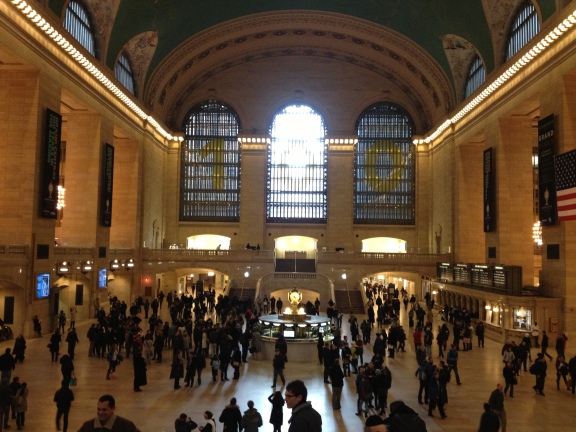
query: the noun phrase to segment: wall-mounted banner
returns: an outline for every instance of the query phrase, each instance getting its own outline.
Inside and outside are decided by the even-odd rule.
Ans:
[[[111,227],[112,217],[112,202],[113,186],[114,164],[114,147],[109,144],[105,144],[104,153],[104,158],[102,166],[102,174],[101,197],[100,206],[101,222],[104,227]]]
[[[557,218],[557,201],[554,172],[554,114],[538,121],[538,172],[539,178],[538,182],[539,192],[539,219],[542,226],[551,226],[556,224]]]
[[[40,209],[40,213],[41,217],[52,219],[57,219],[58,188],[59,180],[60,155],[61,147],[61,133],[62,119],[61,115],[47,108],[44,150],[42,165],[42,170],[40,198],[41,198]]]
[[[572,151],[555,156],[555,163],[557,195],[558,219],[560,221],[576,220],[576,149]]]
[[[493,148],[489,148],[484,151],[484,167],[483,174],[484,172],[483,192],[484,200],[483,204],[484,222],[484,232],[490,232],[494,231],[496,227],[495,198],[495,184],[493,152]]]

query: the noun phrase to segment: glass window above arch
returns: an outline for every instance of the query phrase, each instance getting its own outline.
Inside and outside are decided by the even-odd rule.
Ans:
[[[406,112],[398,107],[384,103],[371,106],[362,113],[357,124],[357,132],[359,139],[355,152],[354,223],[361,224],[413,225],[415,221],[415,180],[416,154],[415,147],[412,143],[413,130],[412,121]]]
[[[525,0],[522,7],[519,10],[515,18],[508,37],[508,42],[506,54],[506,60],[510,59],[528,43],[540,30],[540,24],[538,15],[536,9],[530,0]]]
[[[231,222],[239,220],[240,198],[240,145],[237,138],[240,128],[238,117],[231,108],[217,101],[207,101],[193,108],[188,117],[185,127],[185,139],[182,144],[181,157],[180,221],[200,221]]]
[[[119,57],[116,64],[115,69],[115,75],[118,80],[132,95],[135,95],[135,91],[134,78],[131,66],[128,58],[126,54],[122,53]]]
[[[483,63],[479,56],[476,54],[473,60],[470,65],[467,76],[465,90],[465,98],[467,98],[483,84],[484,84],[486,76],[486,71]]]
[[[64,28],[88,51],[94,56],[96,55],[94,32],[91,25],[88,15],[82,3],[83,2],[71,0],[68,4],[65,15],[64,22]]]
[[[271,141],[268,147],[267,217],[267,222],[322,223],[326,223],[327,209],[327,155],[325,139],[326,132],[323,118],[311,107],[303,105],[291,105],[283,109],[275,115],[271,129]]]

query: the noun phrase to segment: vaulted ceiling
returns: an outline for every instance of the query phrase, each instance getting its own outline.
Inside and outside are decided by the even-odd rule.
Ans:
[[[247,77],[248,71],[257,67],[272,73],[272,61],[296,73],[313,75],[324,66],[327,76],[337,77],[338,71],[350,74],[351,67],[358,72],[358,80],[374,82],[376,92],[384,94],[386,99],[404,105],[416,120],[419,130],[425,130],[449,113],[462,98],[463,77],[473,55],[479,54],[489,73],[501,64],[503,36],[510,24],[510,18],[522,0],[209,0],[90,0],[91,13],[98,26],[100,57],[111,70],[121,52],[128,52],[132,59],[139,97],[146,106],[173,128],[178,128],[186,111],[199,97],[194,93],[204,87],[205,94],[216,76],[225,82],[227,76]],[[558,5],[556,0],[540,0],[535,3],[543,22],[554,14]],[[68,0],[49,0],[48,7],[61,17]]]

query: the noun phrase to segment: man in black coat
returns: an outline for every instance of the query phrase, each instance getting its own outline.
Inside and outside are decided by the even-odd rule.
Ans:
[[[236,398],[232,398],[229,405],[226,406],[222,412],[219,418],[220,423],[223,423],[223,432],[238,432],[239,428],[241,431],[242,414],[238,405]]]
[[[56,424],[56,429],[59,431],[67,432],[69,411],[70,411],[72,401],[74,400],[74,396],[73,392],[69,388],[69,381],[63,379],[62,383],[62,387],[55,393],[53,401],[56,402],[57,407]],[[63,423],[63,429],[60,428],[60,421],[63,415],[64,418]]]
[[[0,364],[1,378],[2,380],[6,379],[9,382],[11,378],[11,373],[15,368],[16,362],[14,358],[11,353],[11,349],[7,347],[4,355],[0,356]]]

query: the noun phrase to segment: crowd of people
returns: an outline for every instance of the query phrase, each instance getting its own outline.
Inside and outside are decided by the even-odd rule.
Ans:
[[[388,394],[393,385],[392,372],[385,361],[398,356],[405,357],[407,339],[412,338],[415,355],[415,403],[426,404],[431,417],[437,411],[441,419],[447,418],[449,383],[462,384],[458,368],[460,353],[484,348],[484,325],[466,310],[445,306],[438,315],[439,323],[434,329],[434,302],[429,296],[420,301],[405,291],[393,289],[394,295],[389,295],[391,286],[366,287],[367,307],[366,319],[347,314],[350,335],[342,334],[343,310],[330,299],[326,306],[326,313],[331,319],[333,339],[325,341],[320,333],[318,341],[318,360],[335,411],[341,409],[342,391],[348,379],[355,386],[357,398],[356,415],[364,419],[366,428],[371,432],[403,430],[402,425],[412,424],[415,431],[425,430],[425,423],[413,408],[403,401],[388,402]],[[240,378],[241,366],[256,349],[252,335],[261,314],[275,313],[282,308],[282,300],[264,297],[252,301],[215,293],[210,289],[192,294],[161,293],[151,301],[139,298],[130,306],[114,297],[109,298],[109,311],[95,304],[96,321],[90,325],[86,335],[88,356],[107,360],[105,379],[114,380],[117,367],[131,359],[134,391],[140,393],[147,384],[147,369],[154,363],[169,363],[173,388],[200,386],[204,369],[210,369],[212,382],[223,382]],[[519,344],[508,340],[502,348],[503,380],[491,394],[481,418],[480,431],[506,431],[505,396],[513,397],[520,373],[527,372],[535,376],[534,392],[542,396],[547,370],[548,336],[535,325],[538,333],[527,333]],[[276,341],[271,373],[273,393],[268,398],[272,408],[269,423],[279,432],[284,424],[283,406],[293,409],[289,430],[296,431],[299,417],[311,422],[321,431],[321,419],[311,407],[305,384],[298,380],[288,383],[284,375],[288,346],[282,335]],[[62,378],[60,387],[55,394],[57,430],[67,432],[69,414],[74,398],[73,387],[75,383],[74,361],[77,345],[82,343],[75,327],[75,311],[70,310],[68,315],[62,311],[58,316],[58,329],[51,335],[48,347],[52,361],[60,363]],[[204,432],[216,431],[217,422],[222,423],[224,431],[258,430],[264,423],[253,400],[245,401],[247,408],[243,412],[234,397],[217,418],[209,411],[205,411],[203,422],[182,413],[175,421],[176,432],[200,429]],[[24,426],[28,388],[26,383],[8,382],[17,361],[24,361],[26,341],[19,335],[13,350],[0,357],[2,380],[0,387],[0,412],[2,405],[2,386],[9,386],[9,406],[19,429]],[[556,382],[558,390],[561,383],[573,393],[576,374],[576,356],[568,361],[564,359],[567,337],[560,333],[556,345]],[[98,417],[82,426],[83,431],[115,421],[113,396],[105,395],[98,402]],[[160,311],[166,299],[169,318],[166,322],[161,319]],[[402,312],[408,317],[409,329],[403,327],[399,318]],[[318,299],[309,308],[320,314],[320,303]],[[8,417],[5,413],[0,423],[5,429]],[[42,334],[34,317],[36,335]],[[536,346],[539,350],[532,360],[532,352]],[[280,383],[284,393],[275,390]],[[127,430],[139,430],[132,424]]]

